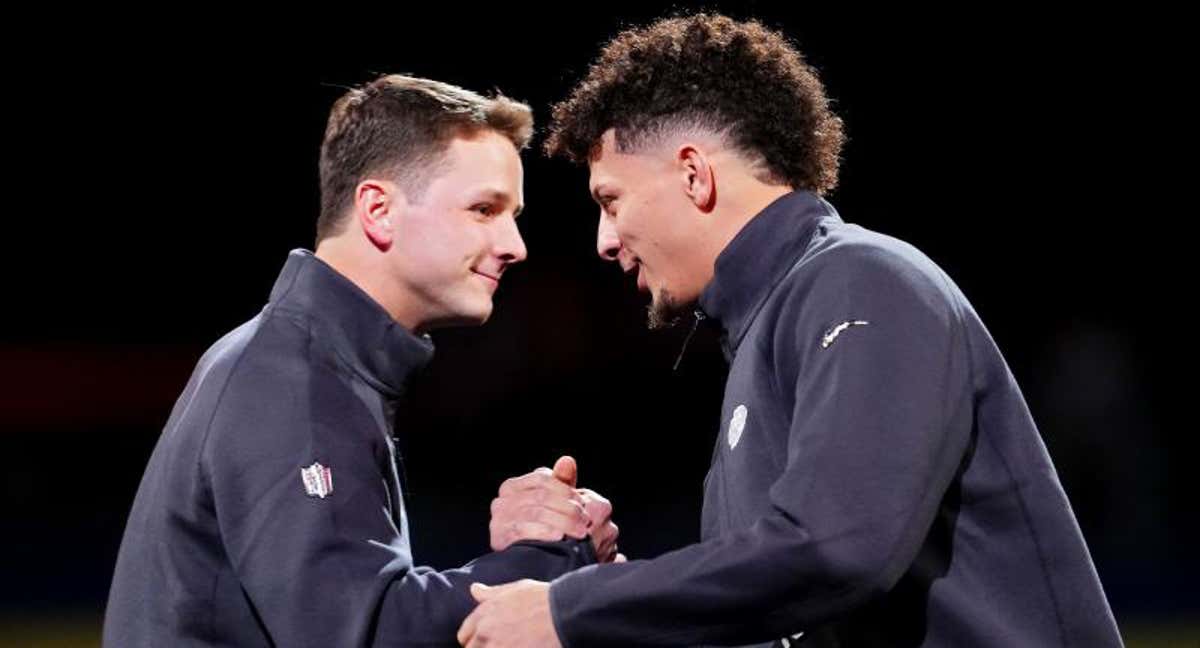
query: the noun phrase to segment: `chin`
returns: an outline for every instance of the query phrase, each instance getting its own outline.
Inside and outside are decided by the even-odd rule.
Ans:
[[[486,303],[473,304],[469,307],[465,307],[459,310],[457,319],[463,325],[481,325],[488,321],[493,311],[493,305],[489,299]]]
[[[689,320],[699,298],[699,295],[690,292],[676,293],[665,287],[661,287],[653,292],[651,301],[647,308],[649,329],[663,329],[672,327]]]
[[[457,303],[444,303],[439,315],[430,323],[425,326],[426,330],[432,330],[446,328],[476,326],[482,325],[489,319],[493,309],[490,300],[472,303],[465,300]]]

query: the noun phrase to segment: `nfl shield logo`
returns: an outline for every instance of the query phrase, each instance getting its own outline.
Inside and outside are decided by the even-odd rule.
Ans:
[[[318,463],[313,463],[310,467],[300,469],[301,475],[305,490],[308,495],[314,497],[324,498],[332,493],[332,477],[330,469]]]

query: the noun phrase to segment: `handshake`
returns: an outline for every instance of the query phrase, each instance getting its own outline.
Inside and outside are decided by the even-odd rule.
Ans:
[[[563,456],[558,459],[552,469],[542,467],[524,475],[508,479],[501,484],[497,497],[491,502],[491,518],[489,526],[490,546],[495,551],[500,551],[514,543],[523,540],[558,541],[565,536],[579,539],[590,538],[599,562],[623,562],[626,558],[618,552],[617,542],[619,529],[612,521],[612,506],[608,499],[589,489],[577,487],[578,467],[573,457]]]

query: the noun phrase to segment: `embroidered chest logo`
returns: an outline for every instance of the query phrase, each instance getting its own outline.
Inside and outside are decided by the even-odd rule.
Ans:
[[[840,323],[827,331],[824,335],[821,341],[821,348],[825,349],[832,345],[837,338],[843,331],[852,326],[866,326],[870,322],[861,320],[854,320]]]
[[[313,463],[310,467],[300,469],[303,484],[307,495],[323,499],[332,493],[333,487],[331,470],[319,463]]]
[[[728,433],[728,443],[731,450],[735,448],[741,439],[745,426],[748,410],[744,404],[739,404],[734,410],[729,424]]]

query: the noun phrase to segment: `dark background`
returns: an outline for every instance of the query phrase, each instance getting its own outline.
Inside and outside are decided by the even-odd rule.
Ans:
[[[40,17],[11,24],[7,56],[8,233],[3,262],[3,336],[0,340],[0,533],[0,644],[94,645],[125,517],[158,432],[197,358],[217,337],[258,312],[289,249],[311,246],[317,206],[316,157],[328,107],[347,87],[386,72],[407,72],[483,91],[499,89],[534,106],[539,127],[611,34],[669,11],[668,5],[570,4],[539,9],[450,7],[439,13],[401,6],[325,8],[326,16],[115,13]],[[1170,193],[1190,166],[1171,172],[1162,160],[1183,144],[1173,120],[1176,46],[1169,16],[1124,13],[1054,14],[1032,9],[986,12],[827,10],[813,6],[751,2],[711,4],[737,17],[757,17],[792,36],[821,74],[849,133],[840,187],[829,197],[846,219],[918,245],[956,279],[988,324],[1024,391],[1071,500],[1120,624],[1133,644],[1171,629],[1191,642],[1199,610],[1193,421],[1182,416],[1194,387],[1185,229],[1195,208]],[[416,390],[405,450],[416,556],[421,563],[451,568],[486,550],[487,506],[499,482],[571,452],[580,462],[582,482],[613,499],[625,554],[647,558],[697,538],[701,488],[717,426],[724,365],[713,335],[698,335],[677,372],[670,371],[686,331],[649,333],[633,283],[594,255],[595,209],[587,195],[585,170],[526,153],[527,211],[520,221],[531,258],[506,275],[493,319],[482,328],[436,332],[437,359]]]

